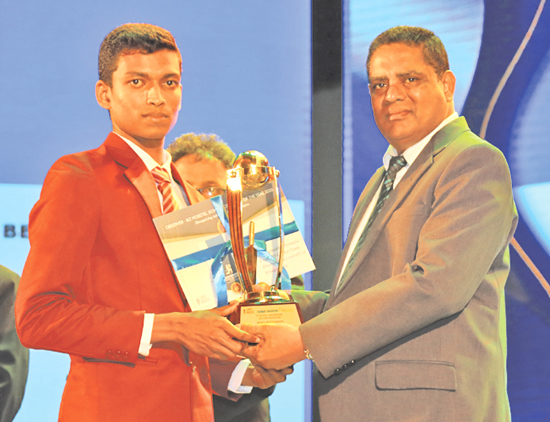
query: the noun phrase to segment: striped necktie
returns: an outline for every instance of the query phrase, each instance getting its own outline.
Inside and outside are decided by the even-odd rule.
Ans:
[[[397,174],[407,163],[403,156],[391,157],[388,169],[385,174],[380,193],[376,204],[360,237],[350,257],[340,280],[341,281],[352,266],[361,248],[374,221],[380,212],[385,202],[393,188],[393,185]]]
[[[173,211],[178,209],[178,206],[172,190],[172,186],[170,177],[167,170],[161,167],[156,167],[151,170],[152,175],[157,185],[157,189],[158,189],[162,196],[162,209],[163,215]]]

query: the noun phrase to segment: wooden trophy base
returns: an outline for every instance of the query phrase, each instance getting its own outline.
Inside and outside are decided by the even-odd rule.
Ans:
[[[255,292],[245,293],[244,299],[237,308],[231,319],[233,323],[238,324],[262,325],[265,324],[288,324],[297,327],[304,321],[299,306],[288,293],[280,290],[271,290],[269,291]]]

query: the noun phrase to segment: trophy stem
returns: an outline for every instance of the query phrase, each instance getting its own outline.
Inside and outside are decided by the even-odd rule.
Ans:
[[[283,268],[284,252],[284,232],[282,214],[280,198],[278,186],[277,181],[277,177],[274,177],[273,180],[274,196],[276,204],[278,217],[279,221],[279,252],[278,267],[277,274],[274,286],[274,290],[279,290],[281,285],[281,276]]]
[[[255,232],[255,225],[253,221],[250,221],[249,228],[249,246],[245,248],[245,256],[249,278],[252,284],[256,284],[256,278],[257,256],[257,251],[254,246]]]
[[[242,190],[238,189],[234,190],[227,190],[227,196],[228,214],[230,225],[230,231],[231,243],[233,250],[235,259],[235,263],[242,279],[244,292],[252,292],[253,290],[252,283],[250,279],[247,267],[243,242],[242,219],[242,212],[241,208],[242,196]]]

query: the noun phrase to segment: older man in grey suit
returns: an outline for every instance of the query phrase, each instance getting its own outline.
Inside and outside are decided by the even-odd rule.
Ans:
[[[455,83],[443,44],[431,31],[412,27],[395,27],[379,35],[370,46],[367,67],[373,112],[378,127],[390,145],[380,168],[369,181],[356,207],[334,285],[329,296],[319,293],[299,296],[307,321],[297,329],[283,325],[244,328],[263,337],[259,345],[249,347],[244,353],[264,366],[282,368],[307,357],[314,360],[320,374],[317,393],[321,420],[451,422],[510,421],[506,390],[504,288],[509,270],[508,246],[517,222],[508,166],[501,152],[471,132],[464,118],[459,118],[454,109],[453,98]]]

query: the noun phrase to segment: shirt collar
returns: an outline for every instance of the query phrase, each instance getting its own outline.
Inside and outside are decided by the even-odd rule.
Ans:
[[[452,121],[458,118],[458,113],[454,112],[440,123],[436,128],[425,137],[421,140],[407,149],[401,154],[406,160],[408,164],[403,168],[409,168],[416,159],[420,153],[429,142],[435,133]],[[389,167],[389,163],[391,158],[398,155],[397,151],[394,147],[390,145],[384,155],[383,159],[383,163],[387,171]]]
[[[117,133],[118,136],[125,141],[142,160],[146,166],[149,171],[156,167],[161,167],[165,169],[172,179],[171,168],[171,155],[165,150],[163,150],[163,164],[159,165],[153,158],[142,149],[134,143]]]

